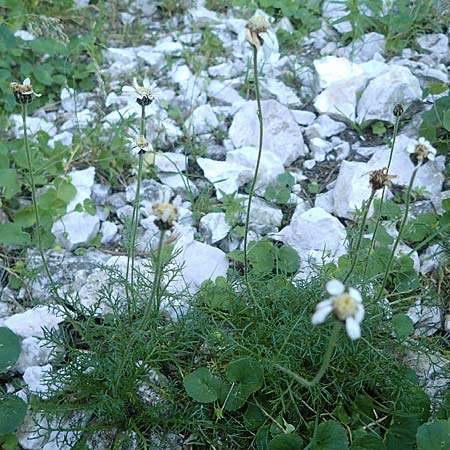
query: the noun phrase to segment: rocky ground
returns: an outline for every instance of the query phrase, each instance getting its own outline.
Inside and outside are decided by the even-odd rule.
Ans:
[[[265,237],[288,244],[296,250],[302,263],[298,278],[308,277],[314,264],[334,260],[347,252],[347,226],[352,225],[355,212],[370,195],[369,171],[386,167],[390,149],[383,137],[372,133],[370,125],[376,122],[394,126],[393,105],[400,103],[405,109],[393,154],[391,173],[396,175],[395,189],[407,188],[414,166],[406,149],[417,142],[422,113],[432,108],[437,96],[422,97],[429,82],[449,83],[449,34],[418,34],[414,50],[408,47],[394,57],[386,53],[386,37],[374,31],[345,46],[339,36],[349,28],[348,21],[332,26],[329,22],[346,14],[330,1],[323,2],[323,25],[300,42],[303,52],[289,54],[280,47],[275,30],[294,31],[289,19],[273,20],[259,59],[264,127],[263,154],[250,225],[252,241]],[[160,24],[152,19],[156,11],[151,2],[135,1],[135,11],[121,13],[121,21],[131,23],[136,13],[149,23],[149,32],[161,33],[155,45],[123,47],[119,41],[104,50],[105,63],[98,72],[106,84],[95,92],[62,91],[57,111],[40,110],[27,120],[30,136],[42,129],[51,136],[51,142],[70,146],[75,130],[86,130],[101,121],[106,131],[120,122],[141,115],[134,98],[121,92],[122,85],[146,78],[156,82],[156,100],[147,110],[147,138],[159,152],[155,158],[157,179],[144,179],[139,213],[138,250],[142,262],[159,240],[151,205],[180,196],[183,201],[180,212],[177,262],[183,265],[182,276],[174,282],[174,290],[188,285],[194,293],[204,280],[227,274],[229,252],[242,247],[242,239],[222,207],[196,215],[195,200],[206,191],[213,205],[221,205],[235,193],[234,201],[246,205],[246,187],[253,177],[259,136],[256,103],[252,95],[251,50],[245,39],[246,19],[238,18],[231,9],[225,15],[205,8],[200,2],[174,21],[173,31],[164,33]],[[125,218],[131,216],[136,183],[113,189],[97,178],[94,166],[68,172],[77,191],[64,216],[52,226],[61,250],[48,252],[50,268],[63,291],[79,294],[81,303],[90,306],[107,275],[98,267],[99,263],[116,267],[124,264],[123,233]],[[57,327],[62,319],[42,305],[24,310],[20,300],[29,295],[34,298],[48,297],[43,276],[19,292],[3,287],[0,299],[0,326],[6,326],[22,338],[22,353],[13,370],[23,377],[24,386],[32,391],[45,389],[40,380],[51,366],[50,349],[41,345],[42,327]],[[450,184],[445,178],[446,156],[439,156],[420,167],[413,187],[422,188],[420,200],[412,206],[412,213],[431,212],[442,213],[442,201],[450,197]],[[207,26],[220,41],[227,55],[218,55],[208,69],[193,73],[185,57],[198,51],[203,27]],[[421,305],[419,300],[408,314],[426,335],[449,329],[443,309]],[[438,245],[413,253],[416,271],[424,276],[444,264]],[[282,205],[264,199],[265,187],[277,184],[277,177],[287,172],[294,177],[287,203]],[[24,449],[59,449],[67,447],[31,439],[33,423],[28,420],[17,433]],[[37,250],[28,249],[26,265],[31,268],[40,266]],[[14,136],[23,136],[20,115],[11,115]],[[88,198],[95,206],[96,214],[75,210]],[[74,251],[88,245],[101,232],[101,244],[81,254]],[[186,155],[188,142],[204,149],[201,155]],[[175,107],[182,111],[181,121],[170,113]],[[27,40],[34,37],[23,30],[15,34]],[[404,244],[399,250],[407,254],[411,249]]]

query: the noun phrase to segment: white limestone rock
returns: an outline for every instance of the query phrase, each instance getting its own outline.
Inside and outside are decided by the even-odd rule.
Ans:
[[[33,366],[42,366],[48,364],[50,360],[50,356],[53,348],[46,344],[40,339],[31,336],[23,339],[21,342],[21,350],[20,355],[13,368],[13,370],[17,371],[20,373],[24,373],[27,368]]]
[[[52,227],[52,232],[56,238],[56,242],[63,247],[71,251],[86,244],[97,235],[100,228],[100,221],[98,217],[85,212],[72,211],[55,222]]]
[[[206,8],[202,6],[197,6],[199,7],[191,9],[187,12],[190,18],[188,19],[189,23],[194,23],[196,26],[201,27],[216,25],[221,24],[222,20],[217,13]]]
[[[164,55],[176,56],[180,56],[183,51],[183,46],[181,42],[159,42],[161,43],[157,43],[153,50],[156,52],[162,53]]]
[[[228,195],[238,191],[239,187],[250,181],[253,176],[253,171],[248,167],[243,168],[238,164],[225,161],[217,161],[205,158],[198,158],[197,162],[203,171],[205,176],[210,182],[214,184],[216,191],[217,198],[221,201],[222,197],[221,190]]]
[[[381,55],[385,52],[386,40],[383,34],[372,32],[366,34],[343,48],[338,49],[335,53],[336,56],[340,56],[348,58],[357,63],[370,61],[377,55]]]
[[[437,54],[447,54],[449,51],[449,37],[442,33],[434,33],[430,34],[419,35],[416,39],[417,44],[424,50]]]
[[[370,81],[364,90],[358,103],[357,110],[357,123],[364,124],[377,120],[388,122],[394,124],[395,122],[395,117],[393,113],[393,106],[399,103],[403,105],[405,109],[410,106],[413,102],[420,101],[422,97],[422,90],[417,79],[407,67],[391,66],[388,72],[382,74]]]
[[[285,172],[284,168],[278,158],[269,152],[263,152],[261,158],[256,184],[256,189],[262,186],[265,186],[275,181],[277,176]],[[253,173],[255,171],[258,153],[258,149],[255,147],[244,147],[228,152],[226,158],[227,163],[239,166],[243,170],[247,169]]]
[[[152,179],[143,179],[141,182],[140,198],[142,203],[146,202],[151,204],[160,203],[168,203],[173,196],[173,192],[171,188],[163,185]],[[134,202],[136,194],[136,189],[137,183],[135,182],[126,187],[126,201],[130,203]]]
[[[33,137],[38,131],[43,131],[47,133],[50,137],[54,137],[57,133],[57,128],[54,123],[50,122],[45,119],[37,117],[27,117],[27,132],[29,137]],[[23,125],[22,116],[18,114],[13,114],[9,117],[12,123],[14,136],[17,138],[23,138]]]
[[[291,111],[297,123],[302,126],[308,126],[312,124],[316,118],[316,116],[313,112],[307,111],[295,110]]]
[[[313,155],[316,162],[321,162],[325,161],[327,154],[331,152],[333,148],[333,144],[318,137],[313,137],[309,144],[309,148]]]
[[[320,115],[314,122],[314,123],[307,128],[305,132],[306,136],[310,139],[317,137],[324,139],[336,135],[340,133],[346,129],[346,125],[344,123],[333,120],[329,116],[325,115]]]
[[[219,123],[217,118],[212,108],[209,104],[199,106],[194,110],[189,118],[185,122],[185,127],[188,132],[194,135],[210,133],[218,127]]]
[[[267,93],[271,96],[275,97],[278,102],[288,107],[297,107],[301,105],[301,101],[293,89],[286,85],[282,82],[273,78],[269,78],[269,79],[265,81],[261,81],[261,90],[263,95]]]
[[[333,82],[314,99],[314,106],[317,111],[322,114],[326,114],[331,117],[337,120],[341,120],[347,122],[355,122],[356,118],[356,108],[359,94],[366,85],[366,78],[363,74],[362,75]]]
[[[204,238],[206,243],[213,244],[220,241],[226,237],[231,229],[230,224],[226,221],[225,217],[225,213],[221,212],[214,212],[207,214],[201,218],[199,226],[199,230]]]
[[[104,221],[101,225],[100,231],[102,234],[101,242],[102,244],[106,244],[112,242],[117,235],[118,231],[118,227],[115,223],[108,221]]]
[[[90,167],[83,170],[75,170],[71,171],[68,175],[70,178],[71,184],[75,187],[77,192],[75,196],[67,206],[67,212],[75,211],[74,210],[78,203],[79,204],[83,205],[84,201],[90,199],[95,177],[95,167]]]
[[[250,213],[249,229],[261,236],[277,232],[282,223],[283,215],[282,210],[257,197],[253,197]],[[243,204],[244,210],[246,211],[248,203],[248,196],[245,197],[247,198]],[[243,213],[242,219],[244,222],[245,216]]]
[[[326,88],[333,83],[340,81],[352,79],[365,74],[362,67],[346,58],[333,56],[328,56],[316,60],[313,62],[319,84],[322,89]]]
[[[341,19],[349,14],[349,11],[346,5],[346,2],[342,0],[341,1],[335,0],[325,0],[322,5],[322,14],[324,18],[329,20],[330,24],[340,33],[349,33],[352,29],[351,23],[347,21],[336,23]]]
[[[364,201],[368,200],[372,190],[369,184],[369,172],[367,163],[343,161],[341,165],[339,173],[334,190],[334,212],[336,216],[343,218],[353,218],[355,210],[361,208]],[[369,212],[369,217],[373,211],[373,205]]]
[[[64,319],[62,313],[57,314],[53,308],[51,309],[46,306],[39,306],[21,313],[15,314],[6,319],[3,326],[7,327],[17,335],[23,338],[32,337],[43,338],[44,334],[43,329],[55,329]]]
[[[69,119],[61,125],[61,131],[72,131],[81,128],[86,128],[95,121],[96,117],[95,113],[89,109],[85,109],[80,111],[75,114]]]
[[[212,80],[209,84],[207,88],[207,94],[218,102],[225,105],[232,105],[246,102],[244,99],[238,92],[238,91],[229,85],[230,83],[223,82],[218,80]]]
[[[284,166],[291,163],[301,156],[305,156],[306,152],[301,131],[293,115],[289,109],[274,100],[267,100],[262,102],[262,111],[264,127],[263,142],[263,152],[276,156]],[[258,146],[259,136],[259,127],[256,101],[249,101],[243,105],[235,115],[229,130],[229,135],[235,147],[238,148],[248,146]]]
[[[442,323],[443,319],[439,306],[432,306],[422,305],[422,301],[418,299],[415,306],[409,308],[406,314],[413,322],[415,326],[415,331],[418,335],[422,335],[431,336],[437,331],[441,328]]]
[[[331,214],[334,212],[334,190],[332,189],[330,190],[316,195],[314,206],[319,207]]]
[[[315,207],[304,212],[300,209],[295,211],[290,224],[284,228],[277,234],[273,237],[293,247],[297,252],[301,259],[307,259],[309,252],[313,250],[329,256],[332,258],[337,258],[343,255],[346,251],[345,247],[346,231],[344,225],[336,218],[321,208]]]
[[[162,153],[155,154],[155,164],[159,172],[168,173],[173,173],[184,172],[186,169],[186,157],[184,154],[171,152],[166,152]]]
[[[61,92],[61,105],[63,109],[67,112],[72,113],[76,113],[83,110],[86,105],[88,95],[85,93],[77,93],[74,89],[70,88],[63,88]]]

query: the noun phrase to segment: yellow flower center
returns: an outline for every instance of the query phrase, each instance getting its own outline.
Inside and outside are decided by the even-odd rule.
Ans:
[[[336,316],[340,320],[344,320],[355,315],[358,309],[358,304],[356,300],[347,293],[343,294],[335,297],[333,304],[333,310]]]

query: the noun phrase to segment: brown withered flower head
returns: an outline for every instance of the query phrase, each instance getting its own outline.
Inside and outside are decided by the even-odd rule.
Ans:
[[[396,104],[393,109],[393,114],[395,117],[399,117],[403,115],[404,111],[404,109],[402,105],[400,104]]]
[[[266,32],[269,30],[270,26],[265,17],[261,16],[254,16],[250,18],[246,26],[246,38],[249,43],[258,50],[260,49],[264,42],[263,38],[260,35],[260,33]]]
[[[375,170],[369,172],[369,183],[373,190],[377,190],[381,189],[386,186],[391,188],[392,184],[391,180],[398,177],[395,175],[389,175],[387,172],[387,166],[381,169]]]
[[[32,102],[34,96],[40,97],[41,95],[34,92],[30,79],[26,78],[22,84],[15,82],[10,83],[10,88],[13,93],[18,104],[26,104]]]

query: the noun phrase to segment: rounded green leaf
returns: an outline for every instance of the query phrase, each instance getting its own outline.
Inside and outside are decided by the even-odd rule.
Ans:
[[[395,332],[397,338],[403,340],[414,332],[414,326],[413,322],[407,315],[403,314],[397,314],[392,317],[391,322]]]
[[[283,245],[278,251],[279,263],[280,271],[290,274],[296,273],[300,267],[300,259],[298,253],[291,247],[287,245]]]
[[[282,434],[277,436],[269,442],[268,450],[301,450],[303,447],[303,441],[295,432],[290,434]]]
[[[0,373],[5,372],[16,362],[19,357],[21,349],[19,337],[8,328],[4,327],[0,327]]]
[[[16,396],[12,395],[7,395],[0,399],[0,435],[2,435],[15,432],[20,425],[23,421],[25,417],[27,410],[27,404],[20,398]]]
[[[418,450],[450,450],[450,423],[445,420],[438,420],[434,422],[422,425],[418,428],[416,437],[417,441]]]
[[[329,421],[321,423],[318,427],[317,433],[313,443],[310,450],[348,450],[348,439],[347,434],[344,428],[338,423],[334,421]]]
[[[257,361],[251,358],[240,358],[242,359],[235,360],[229,363],[226,373],[227,375],[227,379],[231,382],[236,382],[241,384],[245,389],[248,395],[257,391],[262,387],[264,380],[263,370],[261,364]]]
[[[385,450],[385,446],[381,438],[376,436],[367,434],[368,435],[361,436],[355,439],[352,444],[349,450]]]
[[[188,395],[195,400],[201,403],[210,403],[217,400],[220,392],[220,387],[222,383],[220,379],[212,374],[210,372],[207,368],[200,368],[185,376],[183,380],[183,384]]]

